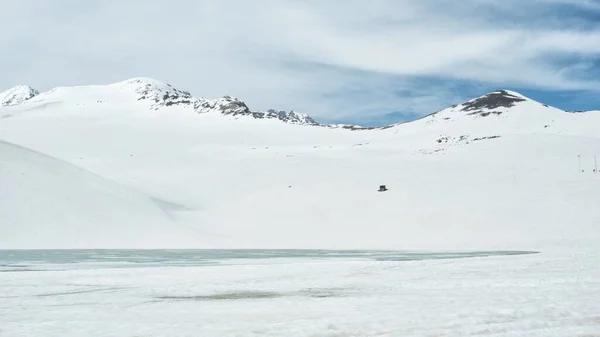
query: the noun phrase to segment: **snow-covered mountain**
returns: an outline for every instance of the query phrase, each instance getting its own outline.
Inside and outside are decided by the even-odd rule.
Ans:
[[[134,79],[109,85],[59,88],[40,94],[19,104],[0,108],[0,139],[38,151],[160,200],[182,206],[168,210],[174,226],[186,226],[206,236],[211,247],[308,248],[481,249],[537,250],[552,247],[594,246],[600,238],[599,224],[600,184],[595,157],[600,157],[600,112],[571,113],[539,103],[515,92],[500,90],[448,108],[412,122],[380,128],[365,128],[347,125],[325,126],[300,126],[291,124],[315,124],[306,115],[273,111],[253,112],[241,101],[228,96],[215,100],[200,99],[163,83],[145,79]],[[2,198],[15,201],[3,214],[23,220],[19,226],[0,221],[0,227],[23,228],[23,224],[40,225],[35,213],[24,213],[28,206],[26,194],[35,193],[33,188],[22,191],[14,184],[3,190]],[[60,228],[61,220],[56,216],[43,224]],[[69,239],[97,233],[84,228]],[[68,213],[69,198],[63,198],[62,211]],[[32,184],[37,186],[54,178],[46,176]],[[376,192],[380,184],[388,185],[387,193]],[[133,221],[126,217],[120,222],[125,226]],[[66,179],[55,182],[57,186],[68,183]],[[82,213],[93,212],[84,206]]]
[[[535,121],[541,116],[542,119],[564,115],[565,111],[540,103],[518,93],[506,90],[499,90],[484,95],[427,115],[416,121],[396,124],[375,128],[381,130],[409,124],[416,125],[424,123],[430,125],[441,123],[448,125],[458,122],[468,122],[476,120],[485,121],[491,123],[495,123],[496,128],[500,128],[503,120],[517,121],[519,123],[527,123],[526,118]]]
[[[424,118],[433,121],[450,121],[463,120],[470,116],[474,119],[492,117],[490,120],[494,120],[493,117],[501,117],[500,120],[510,118],[517,119],[521,122],[527,118],[535,120],[539,117],[555,116],[559,113],[564,113],[564,111],[538,102],[515,92],[504,90],[499,90],[434,113]]]
[[[59,87],[40,94],[34,89],[24,86],[14,88],[0,94],[0,100],[3,106],[24,104],[30,109],[47,106],[49,104],[61,104],[64,108],[70,105],[83,106],[102,105],[109,108],[128,109],[132,108],[137,110],[145,108],[153,110],[157,110],[175,107],[188,109],[200,113],[216,113],[237,117],[248,116],[257,119],[274,119],[287,123],[305,125],[319,125],[316,121],[305,114],[292,111],[288,112],[271,110],[265,111],[252,111],[242,100],[229,96],[225,96],[215,99],[208,99],[201,97],[195,97],[191,93],[175,88],[169,84],[153,79],[141,77],[107,85],[102,85],[67,87]]]
[[[476,141],[497,139],[505,135],[523,134],[534,135],[540,133],[562,135],[572,134],[579,136],[587,135],[596,136],[600,131],[600,127],[596,122],[600,115],[594,111],[583,112],[575,114],[541,103],[515,92],[506,90],[498,90],[425,116],[415,121],[374,128],[366,128],[343,126],[341,127],[356,131],[375,130],[383,134],[404,135],[406,140],[414,135],[418,135],[417,139],[411,141],[413,145],[421,147],[420,152],[425,153],[444,151],[451,147],[469,144]]]
[[[17,86],[0,93],[0,106],[4,106],[15,105],[20,104],[30,99],[39,94],[39,92],[31,87],[24,85],[20,85],[22,86]]]

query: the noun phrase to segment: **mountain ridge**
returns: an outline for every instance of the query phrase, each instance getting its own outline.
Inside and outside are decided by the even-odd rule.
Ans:
[[[16,86],[0,93],[0,106],[4,107],[25,104],[51,96],[57,92],[75,90],[85,88],[93,88],[114,89],[133,93],[135,101],[148,103],[148,108],[154,110],[175,106],[189,107],[197,113],[217,113],[228,116],[237,117],[247,116],[256,119],[267,119],[278,120],[285,123],[303,125],[345,129],[355,131],[385,129],[408,123],[443,115],[452,112],[454,116],[447,116],[442,118],[450,119],[465,115],[477,118],[502,115],[522,103],[535,104],[565,112],[578,113],[593,112],[597,110],[583,111],[568,111],[552,107],[525,96],[517,92],[505,89],[499,89],[483,95],[426,115],[418,119],[380,126],[365,126],[357,124],[327,124],[319,122],[307,114],[298,112],[293,110],[289,111],[270,109],[263,111],[255,111],[250,109],[246,103],[238,98],[227,95],[214,99],[195,96],[188,91],[177,89],[168,83],[145,77],[135,77],[126,80],[105,85],[76,86],[68,87],[57,87],[41,93],[37,90],[27,85]],[[103,102],[101,98],[96,102]]]
[[[0,102],[3,107],[37,103],[41,105],[52,102],[61,102],[79,99],[78,95],[86,95],[93,97],[85,103],[104,103],[113,99],[118,94],[122,100],[136,101],[140,103],[147,103],[147,108],[154,110],[175,106],[187,107],[200,114],[209,113],[217,113],[228,116],[237,117],[250,117],[256,119],[267,119],[278,120],[287,124],[310,125],[321,125],[315,120],[306,114],[295,111],[287,111],[270,109],[266,111],[253,111],[240,99],[227,95],[215,99],[193,96],[190,92],[178,89],[167,83],[144,77],[135,77],[127,80],[105,85],[97,85],[56,87],[44,92],[40,92],[28,86],[17,86],[0,93]],[[89,91],[95,91],[90,95]]]

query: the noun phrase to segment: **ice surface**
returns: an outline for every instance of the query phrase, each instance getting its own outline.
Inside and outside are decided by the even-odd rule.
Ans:
[[[54,258],[46,257],[37,262],[27,259],[22,263],[41,271],[0,271],[0,336],[62,336],[178,336],[499,336],[597,336],[600,332],[600,277],[597,253],[545,253],[524,255],[479,257],[459,259],[400,261],[377,261],[364,256],[334,257],[325,258],[326,251],[308,258],[299,254],[295,257],[250,258],[243,261],[220,258],[224,263],[209,265],[168,266],[146,262],[128,267],[120,261],[99,258],[104,255],[114,256],[119,253],[96,251],[88,254],[103,261],[92,266],[87,263],[60,263]],[[6,252],[0,252],[1,260],[6,259]],[[13,256],[11,264],[19,260]]]

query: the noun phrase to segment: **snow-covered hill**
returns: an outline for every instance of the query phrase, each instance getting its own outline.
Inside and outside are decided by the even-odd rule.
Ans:
[[[310,248],[486,249],[536,250],[551,247],[592,247],[600,236],[600,174],[596,173],[595,155],[600,158],[600,113],[569,113],[543,104],[511,91],[494,92],[411,122],[380,128],[305,126],[313,122],[294,112],[298,123],[281,123],[292,113],[264,112],[263,118],[240,101],[227,96],[212,102],[148,79],[134,79],[106,86],[60,88],[41,94],[18,105],[0,108],[0,123],[0,138],[47,154],[170,203],[182,205],[187,211],[172,211],[175,225],[186,225],[201,233],[216,233],[207,240],[211,247]],[[376,192],[380,184],[388,185],[389,192]]]
[[[24,86],[17,86],[0,93],[0,106],[4,106],[15,105],[20,104],[30,99],[39,94],[39,92],[29,86],[22,85]]]
[[[165,247],[185,245],[197,246],[202,244],[201,237],[174,223],[166,210],[166,205],[141,193],[102,178],[61,161],[16,145],[0,141],[0,249],[21,248],[98,248]]]
[[[418,151],[425,153],[444,151],[450,148],[471,144],[475,142],[491,140],[497,140],[504,136],[517,135],[536,135],[540,134],[559,135],[570,135],[584,137],[597,137],[600,133],[600,126],[597,122],[600,115],[592,111],[573,114],[533,100],[518,93],[506,90],[499,90],[431,114],[413,122],[392,125],[375,129],[386,138],[395,141],[400,136],[411,144]]]

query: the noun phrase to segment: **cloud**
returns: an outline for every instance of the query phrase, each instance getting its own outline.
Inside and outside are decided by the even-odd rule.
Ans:
[[[554,4],[573,6],[579,7],[583,9],[589,10],[598,11],[600,12],[600,3],[595,0],[538,0],[539,3]]]
[[[499,1],[471,0],[458,2],[449,0],[348,0],[343,3],[313,0],[172,0],[166,5],[162,0],[128,1],[107,0],[100,2],[22,0],[4,5],[0,24],[0,47],[11,52],[0,55],[3,73],[0,83],[4,88],[25,82],[44,90],[54,86],[113,82],[136,76],[146,76],[168,81],[195,94],[209,97],[230,94],[244,99],[255,109],[276,108],[302,110],[322,120],[373,120],[380,116],[405,114],[409,117],[423,115],[491,88],[506,87],[559,91],[600,92],[600,81],[593,71],[600,54],[600,31],[588,14],[600,10],[597,2],[568,0]]]

